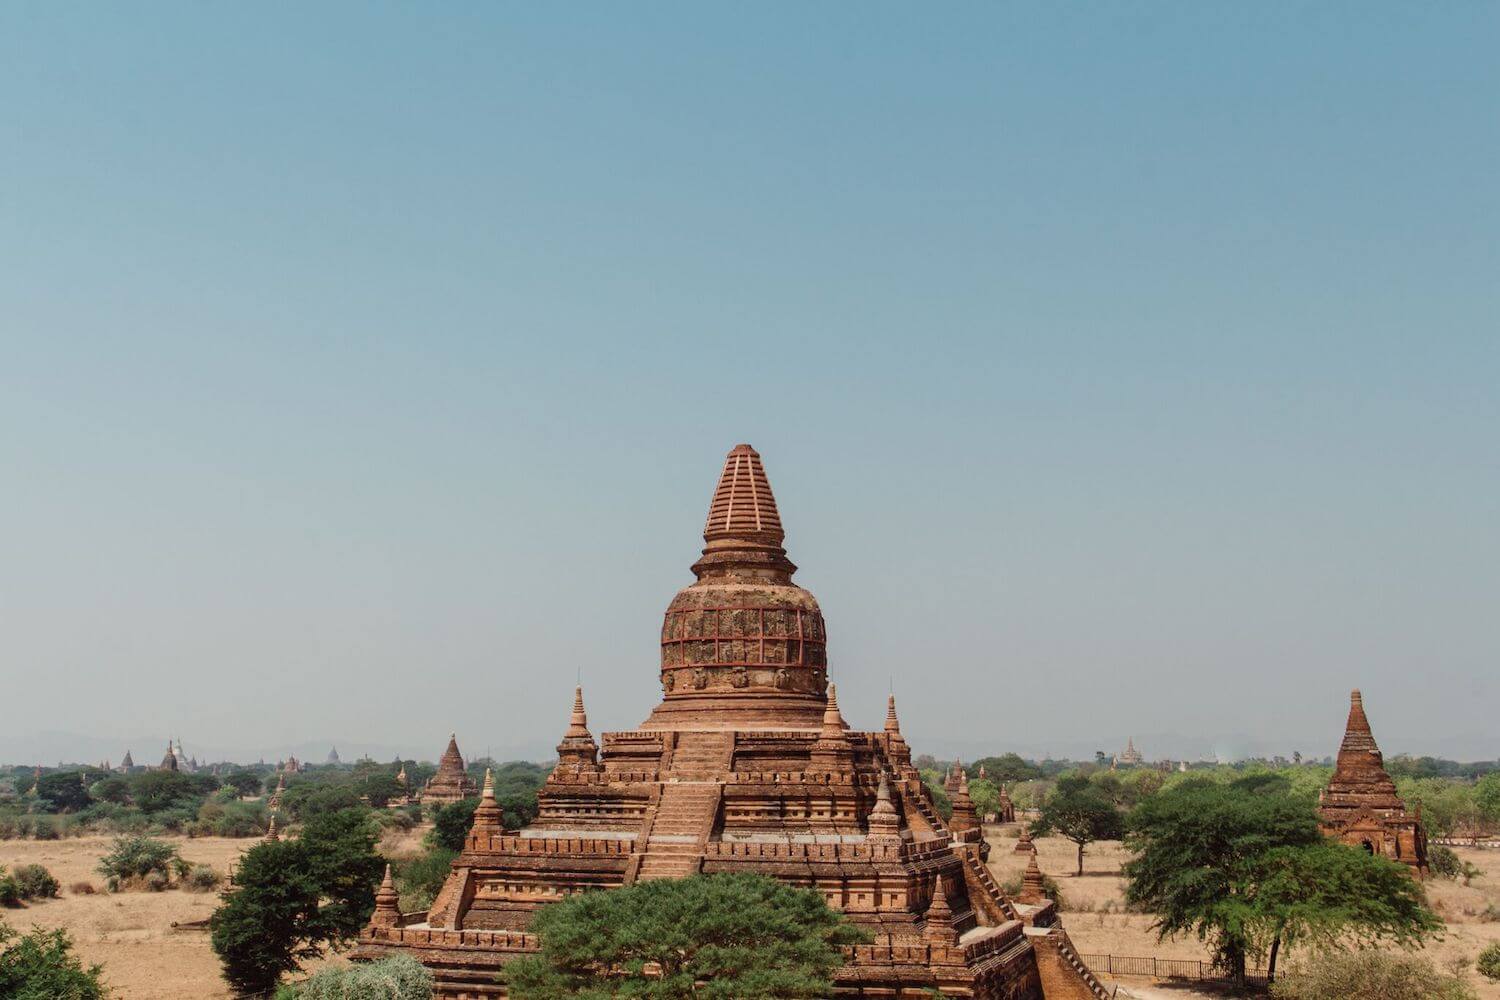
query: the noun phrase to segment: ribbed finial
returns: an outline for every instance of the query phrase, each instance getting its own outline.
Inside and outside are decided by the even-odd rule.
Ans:
[[[749,444],[740,444],[729,452],[712,500],[704,531],[705,541],[712,542],[721,539],[742,539],[780,546],[784,535],[775,500],[758,453]]]
[[[575,691],[575,696],[571,710],[569,727],[566,735],[570,738],[587,738],[591,735],[588,729],[586,712],[584,705],[581,686],[576,686]]]
[[[900,730],[896,709],[896,704],[894,694],[888,695],[888,702],[887,713],[884,726],[885,732],[898,734]]]

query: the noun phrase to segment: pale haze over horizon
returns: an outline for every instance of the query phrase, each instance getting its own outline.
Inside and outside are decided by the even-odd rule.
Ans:
[[[438,755],[452,730],[468,754],[545,757],[564,731],[575,678],[582,677],[593,731],[634,728],[656,703],[660,617],[698,554],[706,507],[725,452],[743,440],[762,453],[799,574],[828,619],[830,673],[851,726],[878,729],[891,688],[916,751],[1081,755],[1135,741],[1148,756],[1334,751],[1353,686],[1361,688],[1382,749],[1474,759],[1500,757],[1500,127],[1500,7],[1493,5],[848,5],[10,5],[0,20],[0,701],[8,702],[0,761],[76,759],[158,760],[167,740],[256,756],[308,745]]]

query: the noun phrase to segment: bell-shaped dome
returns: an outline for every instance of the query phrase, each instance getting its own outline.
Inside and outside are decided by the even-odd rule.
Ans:
[[[642,727],[649,729],[792,729],[817,731],[821,724],[827,689],[826,632],[815,597],[790,579],[797,569],[786,556],[781,518],[758,452],[745,443],[729,452],[712,499],[704,531],[705,547],[693,570],[698,580],[678,593],[667,609],[661,635],[661,679],[665,698]]]

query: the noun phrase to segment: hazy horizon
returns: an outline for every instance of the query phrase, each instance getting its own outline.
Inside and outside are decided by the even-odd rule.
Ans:
[[[17,5],[1,11],[0,302],[0,692],[23,711],[0,734],[0,758],[54,764],[47,742],[88,736],[154,763],[170,734],[198,747],[271,748],[344,741],[434,758],[455,730],[466,754],[544,755],[559,739],[580,677],[594,732],[635,728],[658,700],[657,643],[663,609],[689,573],[724,452],[746,440],[763,454],[801,583],[819,598],[828,624],[830,672],[851,725],[878,728],[891,689],[917,751],[1119,749],[1131,735],[1150,757],[1248,744],[1321,757],[1338,745],[1351,688],[1361,687],[1381,749],[1475,760],[1500,758],[1492,710],[1500,695],[1500,281],[1500,65],[1492,56],[1500,8],[1332,4],[1309,7],[948,7],[941,18],[909,7],[377,8],[338,4],[240,7]]]

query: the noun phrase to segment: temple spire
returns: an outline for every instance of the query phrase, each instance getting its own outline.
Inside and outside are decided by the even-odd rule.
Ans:
[[[758,453],[749,444],[739,444],[729,452],[711,501],[703,535],[706,544],[702,556],[692,569],[700,578],[728,576],[746,572],[770,573],[776,579],[786,583],[796,568],[787,558],[783,547],[784,532],[775,499]]]
[[[267,831],[264,837],[264,843],[273,843],[278,842],[280,838],[277,830],[276,817],[272,815],[269,822]]]
[[[1046,898],[1044,878],[1038,864],[1037,852],[1033,849],[1030,853],[1028,865],[1024,873],[1021,892],[1018,898],[1022,902],[1033,904],[1040,904]]]
[[[391,866],[387,863],[382,881],[375,894],[375,909],[370,921],[371,925],[379,927],[393,927],[399,924],[399,895],[394,885]]]
[[[817,770],[830,770],[847,766],[852,760],[852,750],[846,730],[847,726],[842,717],[837,702],[836,685],[829,684],[820,733],[812,751],[810,763]]]
[[[936,879],[933,897],[925,916],[924,937],[930,942],[950,945],[957,944],[958,937],[953,920],[953,910],[947,894],[944,878],[940,874]]]
[[[563,739],[557,748],[559,760],[559,769],[568,768],[575,771],[598,770],[598,748],[587,727],[587,719],[584,707],[581,686],[575,688],[575,695],[568,728]]]
[[[749,444],[738,444],[728,455],[711,503],[704,531],[705,541],[710,542],[721,539],[748,539],[779,546],[784,538],[779,512],[759,455]]]
[[[587,717],[584,705],[581,685],[575,688],[575,696],[571,712],[569,727],[566,734],[568,738],[577,738],[592,739],[587,724]]]
[[[478,839],[476,849],[488,849],[487,837],[503,833],[503,813],[495,797],[494,782],[491,769],[486,767],[480,803],[475,811],[470,831],[468,836],[471,841]]]
[[[960,769],[958,784],[952,796],[952,815],[948,825],[952,832],[959,833],[980,828],[980,823],[970,795],[966,773]]]
[[[875,841],[900,842],[900,817],[894,806],[888,781],[883,771],[879,779],[876,803],[868,816],[868,840]]]

